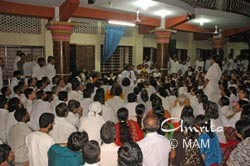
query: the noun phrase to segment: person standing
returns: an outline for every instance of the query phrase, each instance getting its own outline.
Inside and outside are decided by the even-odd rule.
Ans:
[[[56,72],[54,64],[55,64],[55,58],[51,56],[49,56],[47,60],[47,64],[48,63],[45,68],[45,74],[49,79],[52,86],[52,78],[56,76]]]
[[[25,62],[26,58],[26,57],[24,53],[20,53],[20,55],[19,53],[20,59],[17,63],[17,68],[22,74],[23,76],[24,73],[23,66]]]
[[[209,100],[214,102],[217,103],[220,97],[220,93],[219,82],[222,74],[221,69],[219,65],[219,56],[217,55],[213,55],[211,58],[211,66],[209,68],[205,77],[205,82],[203,88],[205,94],[207,95],[208,99]]]
[[[45,59],[42,57],[41,56],[38,60],[38,64],[33,67],[32,73],[32,77],[37,78],[39,80],[41,80],[45,75],[45,66],[44,68],[45,64]]]

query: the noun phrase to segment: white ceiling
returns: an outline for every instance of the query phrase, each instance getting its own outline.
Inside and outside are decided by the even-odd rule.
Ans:
[[[88,4],[88,0],[80,0],[80,6],[85,7],[96,8],[108,10],[113,10],[136,14],[137,7],[139,10],[141,15],[145,15],[157,18],[160,18],[160,16],[155,16],[155,12],[163,9],[173,13],[165,18],[173,17],[186,14],[187,13],[194,13],[196,16],[196,18],[188,22],[188,24],[199,25],[199,23],[195,22],[195,19],[205,18],[209,20],[209,23],[204,23],[203,27],[208,27],[212,28],[216,25],[222,29],[228,29],[232,28],[245,27],[250,25],[250,18],[245,16],[240,15],[231,13],[227,13],[219,11],[206,9],[194,9],[185,3],[180,0],[157,0],[153,1],[154,5],[145,10],[140,6],[135,6],[135,2],[142,0],[96,0],[94,4],[90,5]],[[59,6],[66,0],[40,0],[42,1],[34,0],[7,0],[7,1],[19,3],[29,4],[41,6],[45,6],[52,7]]]

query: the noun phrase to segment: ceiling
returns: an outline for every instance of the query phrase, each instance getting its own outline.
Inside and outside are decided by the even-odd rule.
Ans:
[[[136,15],[136,11],[139,10],[140,12],[140,16],[148,16],[154,18],[160,19],[162,17],[154,13],[158,11],[163,10],[170,12],[165,17],[166,19],[170,18],[184,15],[188,13],[195,14],[195,18],[185,22],[185,24],[193,25],[197,26],[201,28],[214,28],[216,24],[220,29],[228,29],[246,27],[250,26],[250,18],[242,15],[231,13],[214,10],[204,9],[195,9],[187,4],[180,0],[157,0],[153,1],[147,0],[95,0],[95,4],[88,4],[88,0],[80,0],[80,7],[83,7],[99,9],[107,11],[113,11],[132,14]],[[6,0],[7,2],[11,2],[27,4],[41,6],[54,7],[59,6],[66,1],[64,0],[40,0],[42,1],[34,0]],[[204,25],[200,25],[199,19],[206,19],[209,21],[204,23]],[[152,2],[152,6],[145,8],[145,4],[148,4]],[[144,1],[141,5],[136,3],[140,1]]]

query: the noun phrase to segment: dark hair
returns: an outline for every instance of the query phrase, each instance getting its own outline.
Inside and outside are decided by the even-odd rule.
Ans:
[[[29,79],[28,80],[28,84],[30,87],[30,85],[34,79],[35,78],[31,78]]]
[[[129,114],[127,108],[121,107],[123,108],[118,109],[117,113],[117,117],[119,121],[120,133],[120,135],[119,135],[121,143],[123,143],[128,142],[132,140],[131,138],[130,129],[127,124],[128,116]]]
[[[144,118],[143,120],[144,130],[149,133],[153,132],[157,132],[158,128],[159,130],[160,122],[157,116],[153,114],[154,115],[149,115]]]
[[[243,107],[243,111],[241,113],[241,119],[248,120],[250,121],[250,104],[245,105]]]
[[[219,117],[218,106],[215,102],[209,101],[208,101],[206,105],[205,103],[205,115],[209,118],[213,119],[217,119]]]
[[[129,93],[127,97],[127,99],[129,103],[132,102],[136,102],[137,97],[135,93]]]
[[[83,92],[83,97],[86,98],[90,98],[91,97],[91,93],[90,90],[86,89],[84,89]]]
[[[249,104],[249,101],[243,100],[239,100],[238,102],[240,106],[240,108],[243,108],[244,106]]]
[[[240,119],[242,120],[237,121],[235,126],[237,131],[243,138],[244,139],[248,138],[249,136],[250,138],[250,121],[248,120]]]
[[[64,79],[59,78],[58,76],[54,76],[52,79],[52,84],[55,85],[59,85],[60,81]]]
[[[52,56],[50,56],[47,58],[47,62],[50,63],[52,61],[50,60],[56,59]]]
[[[140,92],[140,96],[143,102],[147,102],[149,100],[148,91],[146,89],[142,89],[141,94]]]
[[[195,131],[193,129],[195,126],[195,119],[193,113],[193,108],[190,106],[184,106],[180,119],[182,119],[183,123],[182,121],[182,127],[186,129],[185,131],[187,132],[187,137],[190,139],[195,139]]]
[[[29,94],[30,96],[34,90],[32,88],[28,88],[24,90],[25,97],[28,99],[29,98]]]
[[[127,77],[123,79],[122,82],[122,86],[126,87],[130,85],[131,82],[129,78],[127,78]]]
[[[9,112],[14,112],[15,110],[19,109],[19,105],[20,101],[17,97],[14,97],[10,99],[8,103],[8,108]]]
[[[61,101],[63,101],[68,98],[68,92],[66,91],[60,91],[58,94],[58,99]]]
[[[224,106],[228,106],[230,103],[230,101],[227,97],[223,96],[220,98],[220,101],[223,107]]]
[[[4,108],[4,107],[7,103],[8,101],[5,96],[1,95],[0,96],[0,108]]]
[[[8,88],[9,87],[5,86],[1,88],[1,91],[2,95],[6,96],[6,91],[7,93]]]
[[[237,89],[235,87],[231,86],[230,88],[229,86],[229,90],[231,90],[234,95],[237,96]]]
[[[42,98],[44,95],[44,90],[40,90],[36,92],[36,98],[38,99],[42,99]]]
[[[55,109],[56,111],[56,115],[59,117],[65,117],[67,114],[69,110],[66,103],[61,103],[57,105]]]
[[[100,147],[97,141],[93,140],[90,141],[86,144],[85,145],[83,148],[83,157],[86,163],[91,164],[97,163],[99,160],[100,151]]]
[[[141,89],[137,86],[135,88],[134,86],[133,92],[137,95],[140,93]]]
[[[88,135],[85,131],[81,132],[77,131],[78,132],[74,132],[69,136],[67,144],[67,147],[73,151],[77,151],[81,150],[88,141],[89,140]]]
[[[40,116],[39,121],[39,127],[42,128],[46,128],[50,125],[48,124],[52,124],[54,122],[54,118],[55,118],[54,114],[50,113],[44,113]]]
[[[168,96],[167,92],[165,88],[166,87],[160,86],[158,89],[158,91],[160,95],[160,96],[164,97],[164,98]]]
[[[6,149],[5,144],[1,144],[0,147],[0,164],[6,161],[7,161],[9,153],[8,154],[8,149]]]
[[[224,89],[224,92],[227,97],[230,97],[230,90],[228,89]]]
[[[45,63],[45,59],[43,57],[39,57],[38,60],[38,64],[44,61]]]
[[[118,166],[141,166],[142,164],[143,159],[143,155],[141,150],[138,144],[134,142],[128,142],[124,144],[124,145],[119,148],[118,153]]]
[[[80,107],[80,102],[75,100],[69,100],[68,105],[69,112],[70,110],[71,112],[75,109],[76,109]]]
[[[80,82],[77,78],[73,78],[71,81],[72,86],[72,90],[76,90],[75,91],[79,89],[80,83]]]
[[[52,92],[51,91],[47,91],[45,92],[46,96],[44,99],[44,101],[48,101],[48,102],[52,100],[53,96]]]
[[[18,77],[16,76],[23,74],[18,70],[16,70],[15,72],[14,70],[13,77]]]
[[[18,109],[14,112],[14,116],[17,121],[20,122],[23,120],[23,116],[24,118],[27,113],[28,113],[26,109],[24,108],[20,108],[22,109]]]
[[[204,127],[207,134],[208,134],[210,138],[213,138],[214,136],[213,132],[211,130],[211,123],[210,119],[206,118],[206,116],[204,115],[200,115],[196,116],[196,120],[195,118],[196,123],[199,127],[204,129]]]
[[[145,110],[145,106],[142,104],[138,104],[135,109],[136,114],[137,122],[140,127],[141,129],[142,127],[142,120]]]
[[[116,84],[117,85],[114,85],[113,89],[114,87],[114,95],[116,96],[120,96],[122,92],[122,87],[120,85]]]
[[[109,144],[114,142],[116,136],[116,132],[115,125],[112,121],[108,121],[106,122],[105,122],[101,128],[100,133],[101,138],[102,140],[105,144]]]
[[[37,89],[41,89],[43,85],[43,81],[42,80],[38,80],[36,83]]]
[[[87,83],[86,85],[86,89],[89,90],[90,93],[92,94],[94,91],[94,84],[90,83]]]
[[[151,100],[152,107],[159,106],[160,105],[161,106],[162,105],[162,101],[160,97],[158,95],[154,94],[153,93],[150,97],[150,102]]]
[[[104,94],[100,93],[96,93],[93,99],[93,101],[96,101],[101,103],[102,104],[106,103],[105,102],[105,98]]]

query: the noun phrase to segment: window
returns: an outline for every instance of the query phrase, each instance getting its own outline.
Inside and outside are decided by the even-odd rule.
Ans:
[[[133,58],[132,46],[118,46],[110,59],[109,59],[104,65],[102,61],[101,64],[101,72],[103,73],[107,73],[111,71],[116,72],[120,69],[123,69],[126,64],[132,64],[132,56]],[[103,46],[101,46],[101,56],[103,52]]]
[[[35,46],[0,46],[0,58],[1,56],[4,60],[5,64],[3,70],[3,79],[6,80],[11,79],[14,71],[14,61],[16,57],[16,53],[19,49],[20,50],[25,53],[25,55],[29,54],[33,55],[33,60],[37,62],[38,57],[40,57],[44,55],[44,49],[43,47]]]

